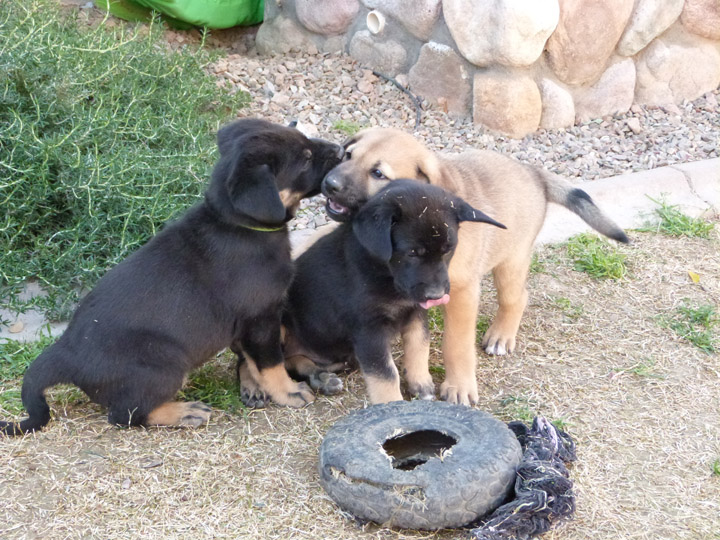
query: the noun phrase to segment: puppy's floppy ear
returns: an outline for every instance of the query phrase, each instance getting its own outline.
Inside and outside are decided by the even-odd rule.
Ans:
[[[357,138],[355,137],[351,137],[343,142],[342,145],[344,149],[346,149],[351,145],[356,143],[357,142]]]
[[[353,233],[363,247],[374,257],[385,262],[390,260],[393,250],[392,245],[391,230],[397,206],[391,201],[382,199],[378,201],[372,201],[361,208],[352,223]]]
[[[276,128],[271,122],[266,120],[257,118],[243,118],[222,126],[217,133],[217,142],[220,155],[223,156],[230,154],[235,148],[235,147],[243,137]]]
[[[348,151],[349,147],[355,145],[363,136],[366,130],[361,130],[356,133],[342,143],[342,146],[344,150]]]
[[[500,223],[481,211],[476,209],[471,206],[461,198],[456,197],[452,199],[451,204],[460,222],[465,221],[478,222],[487,223],[503,229],[508,229],[504,224]]]
[[[441,185],[442,173],[440,163],[435,154],[425,148],[423,154],[419,160],[416,167],[416,178],[434,185]]]
[[[218,149],[221,156],[228,155],[234,147],[237,142],[246,134],[248,129],[252,128],[258,122],[253,119],[242,119],[223,126],[217,133],[217,139]]]
[[[225,184],[230,201],[235,211],[262,223],[271,224],[280,224],[285,221],[286,209],[280,198],[273,173],[267,163],[246,169],[239,159],[226,179]]]

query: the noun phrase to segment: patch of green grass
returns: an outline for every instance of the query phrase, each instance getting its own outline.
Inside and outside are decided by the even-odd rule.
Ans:
[[[428,325],[430,333],[431,341],[434,345],[439,345],[444,329],[444,314],[442,309],[438,307],[433,307],[428,310]],[[480,342],[483,336],[491,324],[491,317],[484,315],[478,315],[476,326],[476,342]]]
[[[510,395],[501,399],[499,407],[498,414],[509,421],[512,420],[519,420],[525,423],[531,423],[534,418],[537,414],[537,405],[528,398],[524,396],[516,396]]]
[[[537,253],[533,253],[530,266],[530,273],[544,273],[546,270],[546,266],[545,262],[541,259]]]
[[[693,237],[708,238],[711,232],[714,228],[714,224],[698,218],[694,218],[682,213],[676,205],[669,205],[663,201],[657,201],[651,198],[652,201],[660,206],[654,210],[659,219],[658,225],[650,227],[645,227],[638,230],[645,232],[658,232],[666,235],[678,237],[680,236]]]
[[[0,408],[13,415],[21,415],[24,410],[21,399],[21,389],[18,387],[0,391]],[[0,385],[1,388],[5,385]]]
[[[663,379],[666,377],[655,372],[656,367],[654,359],[649,358],[641,361],[627,368],[618,368],[613,370],[619,373],[629,373],[639,377],[646,378],[644,377],[651,378]]]
[[[500,400],[499,405],[493,413],[505,421],[521,421],[526,424],[531,425],[535,417],[541,414],[539,413],[540,406],[536,401],[523,395],[508,395]],[[550,421],[556,428],[566,431],[571,424],[562,418],[558,418]]]
[[[706,328],[711,328],[718,323],[718,314],[714,305],[702,305],[694,307],[686,304],[677,308],[678,313],[685,317],[691,324],[704,326]]]
[[[429,372],[432,374],[438,374],[443,375],[447,372],[443,366],[434,365],[430,365],[429,368]]]
[[[341,132],[345,134],[346,136],[351,137],[353,136],[363,128],[363,126],[356,122],[349,121],[343,120],[338,120],[333,124],[332,128]]]
[[[712,473],[717,476],[720,476],[720,458],[719,458],[714,461],[714,462],[712,466]]]
[[[12,340],[0,340],[0,381],[10,381],[21,378],[30,364],[43,350],[54,342],[55,338],[43,336],[37,341],[28,343]]]
[[[438,307],[432,307],[427,311],[429,329],[432,334],[438,333],[442,333],[444,326],[444,317],[442,309]]]
[[[0,305],[11,302],[18,283],[37,278],[50,293],[43,305],[52,319],[66,318],[77,299],[77,290],[91,287],[104,272],[140,246],[164,224],[201,198],[216,153],[214,135],[219,126],[233,118],[247,98],[236,93],[233,97],[216,86],[215,79],[202,69],[213,59],[205,49],[171,52],[164,46],[160,25],[80,26],[67,11],[61,13],[57,1],[31,0],[24,2],[5,2],[0,13],[0,200],[3,210],[0,214]]]
[[[228,362],[232,363],[233,368],[235,364],[234,356],[228,355],[222,355],[191,372],[188,381],[179,394],[179,399],[186,401],[200,401],[214,408],[224,410],[230,413],[236,413],[246,410],[240,398],[240,386],[233,369],[228,369]]]
[[[38,341],[28,343],[12,340],[0,340],[0,407],[12,414],[20,414],[24,411],[21,400],[21,380],[28,366],[46,347],[53,343],[56,339],[43,335]]]
[[[566,245],[567,253],[573,261],[575,269],[589,274],[593,277],[599,279],[607,278],[614,279],[622,279],[627,273],[626,256],[596,235],[590,234],[580,234],[570,239]]]
[[[563,312],[569,319],[575,320],[581,317],[584,313],[584,309],[582,305],[573,304],[571,300],[565,297],[554,297],[553,302],[554,306]]]
[[[572,423],[567,421],[562,418],[558,418],[551,421],[551,425],[552,423],[556,428],[561,430],[567,432],[569,427],[573,424]]]
[[[441,348],[444,326],[444,311],[439,307],[434,307],[429,309],[427,313],[430,342],[431,348],[437,349]]]
[[[673,315],[659,317],[659,321],[662,326],[672,329],[677,335],[693,344],[700,349],[710,354],[717,352],[718,348],[718,338],[715,331],[720,322],[716,306],[710,305],[692,306],[686,298],[682,306],[678,307]]]
[[[61,409],[68,406],[86,404],[91,401],[87,395],[79,388],[71,384],[60,384],[49,390],[47,396],[48,402],[53,404],[56,409]]]
[[[490,316],[484,315],[478,315],[476,326],[476,342],[480,343],[484,335],[490,327],[492,320]]]

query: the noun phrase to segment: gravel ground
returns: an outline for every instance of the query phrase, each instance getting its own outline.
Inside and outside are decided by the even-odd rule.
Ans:
[[[433,149],[458,152],[470,148],[486,148],[511,156],[519,161],[545,168],[580,182],[663,166],[720,157],[720,88],[694,101],[668,107],[633,106],[627,114],[611,116],[563,130],[541,130],[520,140],[504,137],[472,124],[472,120],[452,118],[438,107],[423,101],[420,125],[415,129],[416,109],[411,99],[390,82],[374,75],[347,55],[294,53],[280,56],[260,57],[254,47],[254,29],[234,29],[212,33],[207,44],[227,50],[227,55],[209,69],[229,92],[247,92],[253,100],[243,115],[257,115],[280,123],[297,119],[305,133],[341,142],[357,129],[373,126],[394,127],[411,131]],[[324,212],[315,212],[324,202],[317,198],[308,202],[298,217],[295,228],[313,228],[326,222]],[[173,48],[197,40],[197,35],[168,32],[168,41]],[[407,84],[406,77],[398,76],[398,83]]]

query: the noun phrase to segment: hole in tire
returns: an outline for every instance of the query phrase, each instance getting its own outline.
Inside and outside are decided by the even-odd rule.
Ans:
[[[440,458],[449,449],[457,443],[456,439],[439,431],[431,430],[420,430],[389,438],[381,446],[391,459],[393,468],[401,470],[412,470],[433,458]]]

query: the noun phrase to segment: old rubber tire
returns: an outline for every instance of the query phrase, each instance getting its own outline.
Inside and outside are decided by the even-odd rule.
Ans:
[[[490,512],[504,502],[513,487],[522,450],[513,432],[502,422],[479,410],[443,402],[417,400],[379,405],[356,411],[338,421],[326,434],[320,449],[319,468],[321,483],[328,493],[341,507],[359,518],[390,526],[419,529],[434,529],[462,526]],[[391,458],[383,446],[388,441],[417,441],[428,437],[430,442],[420,444],[420,459],[407,457],[410,453],[405,448],[405,458]],[[429,457],[428,446],[438,447],[438,440],[446,440],[441,456]],[[402,459],[406,459],[409,470],[395,468]]]

